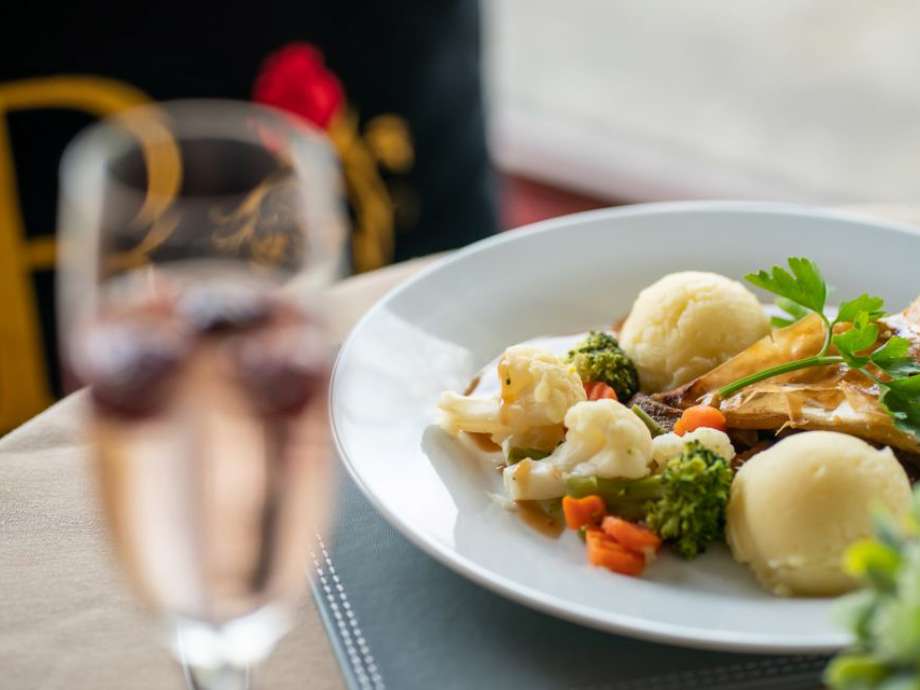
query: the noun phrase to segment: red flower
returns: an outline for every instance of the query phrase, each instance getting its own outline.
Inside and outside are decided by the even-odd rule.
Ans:
[[[257,102],[273,106],[298,115],[319,127],[325,129],[344,103],[344,93],[341,83],[335,75],[325,67],[321,52],[308,43],[291,43],[271,54],[265,59],[254,86],[253,98]]]

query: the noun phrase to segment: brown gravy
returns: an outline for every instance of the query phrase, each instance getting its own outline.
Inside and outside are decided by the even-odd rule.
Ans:
[[[483,433],[477,433],[465,432],[467,436],[471,439],[480,450],[490,453],[501,451],[501,446],[492,441],[489,434]]]
[[[548,514],[534,501],[516,501],[517,511],[523,522],[536,531],[550,538],[557,539],[563,532],[565,527],[562,521]]]
[[[481,381],[481,373],[472,379],[467,386],[463,393],[464,396],[468,396],[472,394],[478,387]]]

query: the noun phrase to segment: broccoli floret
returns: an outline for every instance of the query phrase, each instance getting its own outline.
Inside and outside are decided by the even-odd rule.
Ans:
[[[633,363],[620,347],[615,337],[608,333],[596,331],[591,331],[585,339],[569,352],[566,361],[574,366],[583,382],[601,381],[611,386],[615,391],[619,400],[625,402],[638,391],[639,384],[637,370]]]
[[[652,530],[675,547],[679,554],[686,558],[693,558],[703,552],[708,544],[722,538],[724,531],[725,511],[733,475],[729,463],[722,457],[696,441],[686,444],[681,454],[669,460],[659,474],[635,480],[572,477],[567,482],[567,490],[571,495],[580,496],[597,494],[604,498],[608,512],[630,520],[644,520]]]
[[[728,462],[722,457],[696,441],[687,444],[681,454],[668,461],[661,473],[661,495],[650,506],[646,521],[651,529],[665,540],[673,541],[679,553],[686,558],[693,558],[704,550],[707,544],[722,538],[724,533],[725,509],[729,496],[733,474]]]
[[[853,646],[832,660],[825,673],[825,683],[835,690],[860,690],[874,688],[920,688],[920,538],[920,487],[915,490],[913,511],[906,519],[897,520],[881,515],[876,517],[875,538],[858,542],[849,549],[844,559],[847,571],[862,582],[864,589],[841,600],[841,617],[848,621],[854,638]]]
[[[619,347],[618,341],[612,334],[605,332],[592,330],[584,340],[570,352],[589,352],[610,349]]]

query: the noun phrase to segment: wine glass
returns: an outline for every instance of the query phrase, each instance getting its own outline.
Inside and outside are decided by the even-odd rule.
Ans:
[[[136,108],[90,127],[69,145],[61,164],[58,306],[65,366],[90,388],[92,414],[89,427],[103,505],[118,554],[139,597],[161,619],[167,643],[183,663],[190,688],[234,690],[248,686],[248,669],[266,656],[285,631],[306,584],[310,541],[323,526],[328,496],[327,345],[323,314],[323,289],[341,268],[344,220],[337,162],[324,137],[278,110],[232,101],[181,101]]]

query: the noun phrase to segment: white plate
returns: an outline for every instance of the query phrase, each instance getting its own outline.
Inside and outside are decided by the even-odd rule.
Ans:
[[[778,599],[762,591],[745,568],[734,563],[723,546],[690,563],[665,556],[639,580],[587,566],[582,545],[570,531],[557,542],[544,537],[489,499],[489,491],[499,491],[499,474],[433,425],[436,400],[444,389],[462,390],[473,375],[509,345],[539,335],[572,333],[604,325],[626,312],[639,289],[666,273],[686,269],[710,270],[737,278],[795,255],[815,258],[840,296],[854,296],[867,290],[885,297],[893,310],[907,304],[919,291],[920,237],[908,229],[822,211],[782,205],[703,202],[647,205],[585,213],[550,221],[483,241],[451,256],[390,293],[361,320],[341,350],[332,380],[331,415],[338,449],[353,478],[382,515],[425,552],[466,577],[516,601],[557,616],[608,631],[687,646],[758,652],[816,652],[837,649],[848,640],[830,619],[832,601],[819,599]]]

